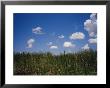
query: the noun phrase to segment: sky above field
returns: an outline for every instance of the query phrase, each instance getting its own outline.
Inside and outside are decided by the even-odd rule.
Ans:
[[[87,50],[92,49],[96,50],[97,48],[97,14],[93,13],[17,13],[15,14],[14,15],[14,51],[17,52],[25,52],[23,51],[30,52],[47,52],[47,51],[57,54],[61,53],[65,51],[68,53],[75,52],[82,50]]]

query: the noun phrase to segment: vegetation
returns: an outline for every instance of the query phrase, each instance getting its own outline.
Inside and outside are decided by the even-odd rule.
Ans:
[[[49,52],[45,53],[25,53],[27,52],[19,53],[14,53],[14,75],[96,75],[97,73],[97,52],[92,50],[85,50],[87,51],[83,51],[76,53],[67,53],[66,55],[65,50],[63,54],[57,55],[53,55]]]

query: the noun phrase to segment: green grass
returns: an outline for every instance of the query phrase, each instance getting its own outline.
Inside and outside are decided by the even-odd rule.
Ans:
[[[65,54],[65,51],[63,54],[57,55],[53,55],[49,52],[45,53],[25,53],[27,52],[19,53],[14,53],[14,75],[96,75],[97,73],[97,52],[92,50],[87,50],[89,51],[83,51],[76,53],[71,53]]]

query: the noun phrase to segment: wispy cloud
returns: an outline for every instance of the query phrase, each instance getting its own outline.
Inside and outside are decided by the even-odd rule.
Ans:
[[[31,38],[31,40],[30,38],[27,42],[27,48],[32,48],[33,44],[35,41],[35,40]]]
[[[54,32],[52,32],[51,35],[54,36],[57,34]]]
[[[63,39],[64,37],[64,35],[59,35],[58,38]]]
[[[97,33],[97,14],[96,13],[92,13],[90,16],[90,18],[85,21],[84,24],[84,28],[87,32],[88,31],[90,37],[96,37]]]
[[[50,46],[50,49],[58,49],[58,46]]]
[[[80,39],[84,39],[85,37],[84,33],[80,32],[75,32],[77,33],[73,33],[70,37],[70,39],[75,39],[73,40]]]
[[[50,42],[46,44],[48,45],[49,46],[50,46],[54,43]]]
[[[86,44],[81,48],[84,50],[89,50],[90,48],[88,44]]]
[[[89,43],[93,44],[97,44],[97,38],[94,39],[92,38],[88,40],[89,42]]]
[[[75,44],[70,43],[72,42],[65,41],[67,42],[64,42],[63,46],[67,48],[71,47],[75,47]]]
[[[42,31],[42,27],[38,26],[38,27],[32,29],[32,32],[36,34],[44,34]]]

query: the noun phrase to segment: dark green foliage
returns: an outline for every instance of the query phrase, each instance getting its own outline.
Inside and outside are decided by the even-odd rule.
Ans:
[[[76,53],[70,53],[66,54],[64,50],[64,54],[56,55],[52,55],[50,52],[44,53],[14,53],[14,75],[96,75],[97,73],[97,52],[92,50],[87,50],[89,51],[83,51]]]

